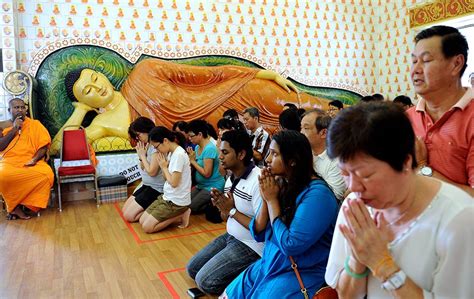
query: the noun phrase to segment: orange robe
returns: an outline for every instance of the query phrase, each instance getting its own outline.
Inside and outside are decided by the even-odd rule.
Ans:
[[[300,105],[304,108],[317,107],[325,108],[328,101],[303,93],[299,96],[294,92],[289,93],[273,81],[254,78],[259,69],[231,65],[211,67],[205,66],[192,66],[179,64],[157,59],[146,59],[136,65],[123,85],[121,91],[131,108],[133,120],[138,115],[147,117],[153,120],[156,124],[171,127],[174,122],[181,120],[190,121],[194,119],[205,119],[215,126],[224,111],[231,108],[241,112],[248,107],[258,107],[260,114],[260,120],[265,126],[278,127],[278,117],[282,110],[283,104],[288,102]]]
[[[26,118],[22,126],[21,135],[16,135],[4,151],[0,152],[0,191],[6,203],[8,212],[13,211],[17,205],[22,204],[34,210],[47,207],[50,195],[50,190],[53,185],[54,179],[54,175],[50,166],[43,160],[38,161],[36,165],[29,167],[23,165],[30,161],[39,149],[51,143],[51,139],[48,132],[44,126],[37,120]],[[3,132],[4,135],[10,131],[13,127],[8,127]]]

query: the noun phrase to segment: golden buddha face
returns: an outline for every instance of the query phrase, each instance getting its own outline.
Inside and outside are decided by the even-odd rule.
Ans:
[[[109,104],[113,100],[114,96],[114,88],[106,76],[99,72],[89,69],[83,69],[79,78],[74,84],[73,87],[73,93],[79,102],[83,103],[91,107],[96,108],[103,108]]]

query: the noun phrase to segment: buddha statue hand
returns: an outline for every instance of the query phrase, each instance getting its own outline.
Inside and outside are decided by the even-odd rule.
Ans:
[[[286,79],[279,75],[277,75],[274,81],[280,86],[284,89],[289,93],[292,91],[299,93],[298,89],[297,88],[292,82],[287,79]]]
[[[256,74],[256,78],[270,80],[274,81],[277,84],[289,93],[292,91],[299,93],[298,89],[297,88],[292,82],[287,79],[284,78],[279,74],[274,71],[270,70],[261,70]]]
[[[75,110],[82,110],[86,112],[93,110],[97,112],[99,115],[100,111],[90,106],[80,102],[73,102],[72,105],[74,106]]]

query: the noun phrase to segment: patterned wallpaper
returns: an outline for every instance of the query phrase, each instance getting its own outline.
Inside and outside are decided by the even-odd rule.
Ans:
[[[2,69],[0,69],[0,82],[3,82],[4,73],[13,70],[17,67],[16,47],[16,43],[14,35],[15,29],[15,22],[16,18],[14,12],[12,0],[4,0],[0,2],[1,7],[0,12],[0,28],[1,50],[2,56],[1,61],[2,65]],[[7,109],[7,99],[5,99],[4,91],[0,83],[0,121],[8,118]]]
[[[425,0],[334,0],[330,1],[294,0],[73,0],[54,1],[47,0],[0,0],[2,7],[2,38],[4,50],[10,49],[8,65],[26,70],[35,54],[49,43],[65,38],[82,37],[93,37],[116,43],[132,52],[138,45],[158,50],[181,51],[214,47],[231,48],[263,59],[272,69],[294,78],[303,83],[321,82],[349,84],[370,93],[379,92],[391,98],[399,94],[413,95],[409,75],[409,54],[411,50],[413,37],[407,8],[429,2]]]

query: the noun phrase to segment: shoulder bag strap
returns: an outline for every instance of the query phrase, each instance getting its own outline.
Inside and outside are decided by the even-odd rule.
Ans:
[[[305,288],[297,267],[297,265],[294,260],[292,256],[289,256],[289,258],[291,262],[291,267],[294,271],[300,286],[301,290],[302,293],[305,299],[309,299],[308,293],[306,288]]]

